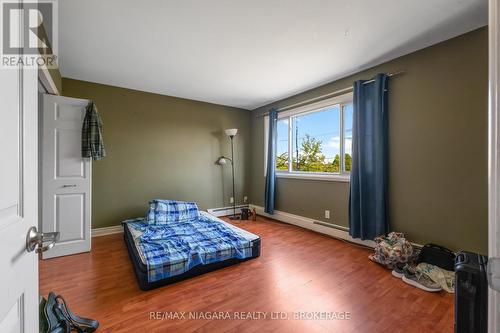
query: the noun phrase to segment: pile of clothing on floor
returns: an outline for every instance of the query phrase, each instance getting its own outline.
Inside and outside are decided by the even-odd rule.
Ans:
[[[444,290],[450,293],[454,293],[454,268],[455,254],[451,251],[441,246],[433,244],[427,244],[419,251],[404,237],[404,233],[392,232],[386,236],[380,236],[375,239],[376,244],[374,253],[369,256],[369,259],[382,265],[391,270],[394,277],[401,278],[404,282],[408,284],[429,292],[437,292]]]

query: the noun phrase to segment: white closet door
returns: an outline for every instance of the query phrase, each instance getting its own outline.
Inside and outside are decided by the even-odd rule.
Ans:
[[[43,171],[42,190],[43,194],[42,203],[42,232],[60,232],[60,239],[52,249],[43,253],[43,259],[90,251],[91,245],[91,163],[90,159],[81,157],[81,134],[83,121],[88,100],[49,95],[44,95],[43,102],[43,126],[42,165]]]

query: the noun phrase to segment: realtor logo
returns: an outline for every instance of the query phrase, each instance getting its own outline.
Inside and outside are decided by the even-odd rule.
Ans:
[[[57,40],[56,9],[57,3],[54,1],[25,2],[4,0],[1,7],[2,11],[1,56],[2,54],[1,65],[2,69],[6,67],[16,68],[20,65],[31,67],[40,67],[53,68],[57,67],[56,55],[57,53]]]

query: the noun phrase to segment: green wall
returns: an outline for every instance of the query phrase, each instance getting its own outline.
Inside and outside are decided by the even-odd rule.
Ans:
[[[104,124],[103,135],[108,156],[104,160],[93,162],[92,223],[92,228],[118,225],[123,219],[144,216],[148,200],[155,198],[165,198],[196,201],[202,209],[227,206],[231,195],[230,166],[222,167],[215,164],[216,159],[221,155],[230,156],[230,146],[228,138],[222,133],[225,128],[238,128],[239,132],[235,138],[236,201],[240,203],[247,190],[246,181],[248,172],[250,133],[249,129],[250,111],[206,103],[64,78],[63,83],[63,96],[92,99],[96,102]]]
[[[390,185],[389,204],[390,222],[393,230],[402,231],[411,240],[421,244],[434,242],[456,250],[463,249],[487,253],[487,59],[488,44],[486,27],[477,30],[348,77],[252,111],[251,164],[251,202],[263,206],[264,201],[263,150],[263,118],[257,116],[275,106],[284,106],[351,86],[354,80],[369,78],[380,72],[393,72],[401,69],[407,72],[403,75],[391,79],[389,104],[390,122]],[[300,180],[279,178],[277,182],[277,209],[283,211],[343,226],[348,226],[348,183],[312,180]],[[333,218],[324,220],[324,209],[329,209]]]

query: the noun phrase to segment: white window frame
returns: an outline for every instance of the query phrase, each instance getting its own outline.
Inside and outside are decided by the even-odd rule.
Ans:
[[[344,119],[345,105],[353,102],[353,92],[337,96],[321,101],[278,113],[278,120],[288,118],[289,120],[289,145],[293,144],[291,139],[292,135],[292,123],[291,118],[295,116],[303,115],[308,113],[315,112],[338,105],[340,117],[340,153],[341,172],[336,174],[321,172],[309,172],[293,171],[291,162],[289,162],[289,171],[275,171],[278,178],[306,179],[315,180],[337,181],[346,182],[350,182],[350,173],[344,171],[345,167],[345,147]],[[267,172],[267,158],[269,122],[269,117],[265,115],[264,120],[264,177]],[[289,153],[292,149],[289,148]],[[291,155],[289,154],[289,159]]]

